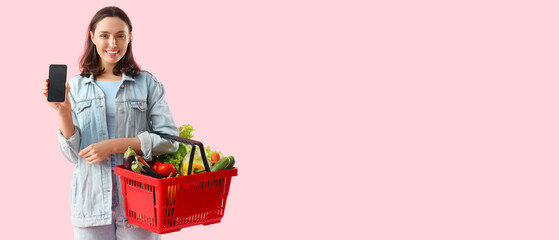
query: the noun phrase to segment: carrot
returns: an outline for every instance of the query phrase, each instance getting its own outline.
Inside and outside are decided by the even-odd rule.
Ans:
[[[143,159],[144,158],[138,155],[136,155],[136,159],[146,166],[150,167],[148,166],[151,166]]]

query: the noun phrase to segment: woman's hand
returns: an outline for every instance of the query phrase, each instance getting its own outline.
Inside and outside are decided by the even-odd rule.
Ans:
[[[70,87],[67,81],[66,86],[66,94],[65,101],[63,102],[48,102],[54,109],[60,113],[63,112],[67,111],[71,111],[71,105],[69,99],[68,101]],[[48,83],[48,79],[46,79],[45,82],[42,88],[43,94],[47,99],[48,87],[49,87]]]
[[[60,122],[60,130],[63,136],[69,139],[74,133],[74,125],[72,117],[71,104],[69,100],[69,93],[70,87],[68,83],[66,83],[66,96],[64,102],[48,102],[57,112],[59,116]],[[42,88],[43,94],[47,99],[48,91],[48,79],[46,79]]]
[[[137,154],[142,154],[141,147],[141,141],[136,137],[131,138],[120,138],[105,140],[92,144],[85,148],[80,151],[78,155],[85,158],[86,162],[90,164],[95,164],[100,162],[107,158],[112,154],[117,153],[124,153],[129,146],[132,147]]]
[[[79,152],[78,155],[85,158],[86,162],[90,164],[95,164],[100,162],[107,158],[112,154],[115,153],[114,150],[114,144],[112,140],[105,140],[90,145]]]

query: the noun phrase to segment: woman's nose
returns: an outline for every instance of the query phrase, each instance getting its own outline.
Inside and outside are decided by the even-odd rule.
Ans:
[[[115,47],[116,45],[116,39],[113,37],[112,36],[109,40],[109,47]]]

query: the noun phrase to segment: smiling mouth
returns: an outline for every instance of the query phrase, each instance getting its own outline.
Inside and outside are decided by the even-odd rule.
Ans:
[[[109,55],[114,57],[115,56],[121,51],[118,50],[105,50],[105,52]]]

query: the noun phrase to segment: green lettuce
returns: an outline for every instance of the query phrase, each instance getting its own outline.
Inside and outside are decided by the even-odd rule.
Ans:
[[[182,164],[184,157],[188,154],[189,150],[188,149],[192,147],[184,143],[179,143],[179,147],[177,151],[173,153],[169,153],[157,156],[156,160],[166,163],[170,163],[174,165],[177,171],[178,172],[182,172],[180,168]],[[190,139],[194,137],[192,133],[195,129],[189,124],[187,125],[183,125],[179,127],[179,137],[187,138]]]
[[[190,124],[186,125],[183,125],[179,127],[179,137],[190,139],[193,138],[192,131],[193,133],[194,129]]]

